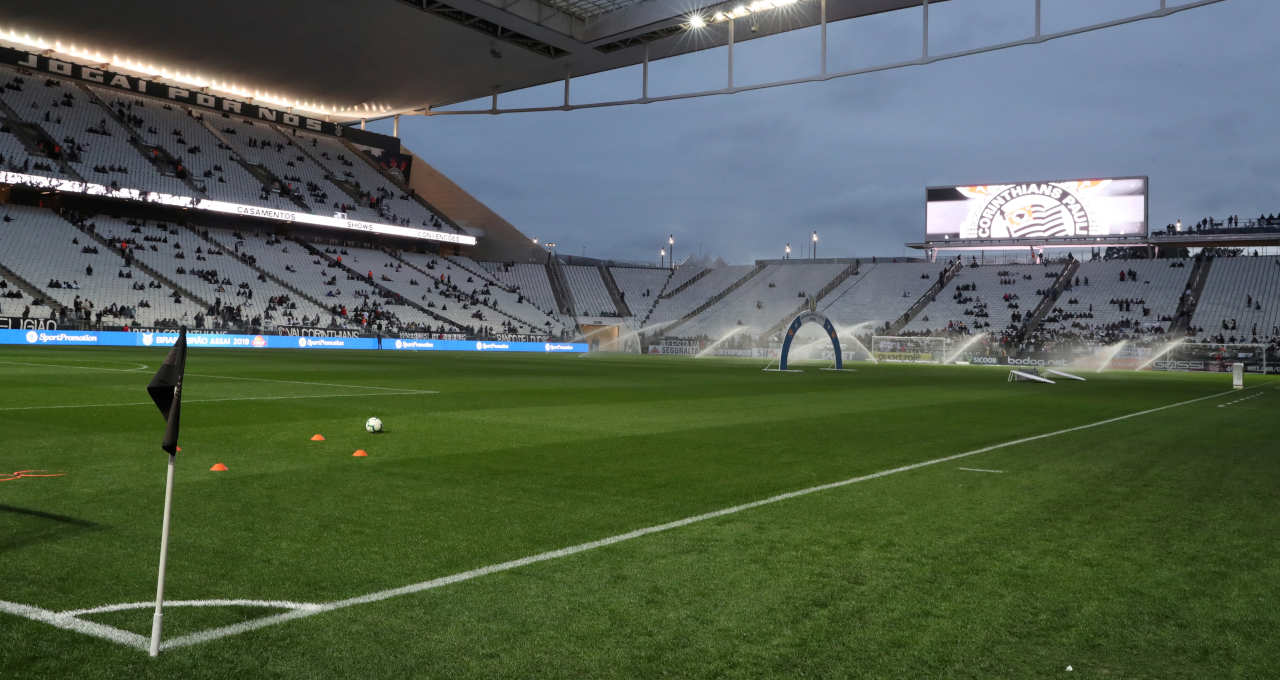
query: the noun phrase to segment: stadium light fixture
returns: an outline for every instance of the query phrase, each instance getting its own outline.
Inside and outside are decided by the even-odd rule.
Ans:
[[[754,0],[749,4],[738,4],[730,8],[714,12],[711,17],[711,22],[719,23],[781,8],[796,4],[800,0]],[[696,26],[690,21],[690,28],[701,28],[701,26]]]
[[[706,19],[700,14],[696,13],[689,16],[688,20],[688,24],[691,29],[700,29],[706,26]]]
[[[0,40],[21,47],[44,53],[51,53],[59,57],[101,66],[110,66],[120,70],[147,77],[162,78],[175,84],[208,90],[222,94],[295,111],[326,115],[349,111],[356,107],[341,108],[286,97],[275,93],[253,90],[237,85],[187,72],[113,53],[109,55],[97,50],[74,43],[65,43],[56,39],[51,42],[41,37],[10,28],[0,30]],[[365,103],[365,110],[381,113],[388,111],[392,108],[381,104],[371,105]]]

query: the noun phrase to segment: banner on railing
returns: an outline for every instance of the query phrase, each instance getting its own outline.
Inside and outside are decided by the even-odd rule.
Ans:
[[[0,329],[43,330],[56,330],[58,327],[56,320],[46,318],[42,319],[34,318],[10,317],[0,316]]]
[[[260,335],[209,333],[192,333],[187,336],[188,346],[195,348],[294,349],[415,350],[452,351],[570,353],[584,353],[590,349],[585,343],[531,342],[513,342],[482,340],[443,340],[390,338]],[[178,333],[174,331],[143,332],[58,330],[53,329],[0,329],[0,345],[67,346],[105,346],[170,347],[177,341]]]

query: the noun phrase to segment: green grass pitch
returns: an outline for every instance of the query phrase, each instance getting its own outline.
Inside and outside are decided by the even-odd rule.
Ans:
[[[150,659],[142,650],[0,610],[0,678],[482,677],[1261,678],[1280,675],[1280,445],[1280,381],[1250,375],[1245,392],[1233,392],[1222,374],[1111,373],[1050,385],[1005,382],[1005,370],[858,364],[854,373],[763,374],[760,363],[666,358],[193,350],[187,368],[166,599],[276,601],[321,605],[381,592],[376,600],[282,621],[262,620],[291,610],[268,606],[169,606],[164,639],[189,641]],[[154,599],[166,455],[158,448],[164,422],[143,390],[165,350],[0,349],[0,475],[36,468],[64,475],[0,482],[0,601],[58,613]],[[783,500],[599,547],[394,597],[386,591],[800,490],[1092,423],[1083,428]],[[79,617],[139,636],[149,634],[152,610],[145,605]],[[382,417],[387,433],[367,435],[364,419]],[[1101,421],[1204,397],[1199,401],[1105,423]]]

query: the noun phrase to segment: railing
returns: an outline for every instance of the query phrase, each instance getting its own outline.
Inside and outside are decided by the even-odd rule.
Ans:
[[[1024,340],[1034,332],[1043,318],[1052,308],[1075,274],[1079,269],[1080,264],[1078,260],[1071,259],[1064,267],[1050,288],[1045,293],[1036,307],[1024,321],[1019,336],[1019,340]]]
[[[752,278],[765,269],[766,265],[762,263],[757,263],[754,268],[726,288],[662,330],[662,335],[669,334],[672,330],[706,310],[743,285]]]
[[[963,268],[963,262],[958,258],[950,265],[945,267],[940,278],[921,295],[905,313],[889,326],[883,334],[888,335],[896,335],[918,315],[928,304],[932,303],[937,296]]]

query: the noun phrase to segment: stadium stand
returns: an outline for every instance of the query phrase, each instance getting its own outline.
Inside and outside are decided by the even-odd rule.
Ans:
[[[291,144],[290,140],[267,124],[253,122],[224,114],[205,118],[204,123],[249,164],[257,166],[270,173],[282,192],[311,212],[326,214],[336,212],[349,213],[363,217],[373,217],[373,211],[362,212],[355,198],[330,181],[325,170]]]
[[[174,175],[164,174],[131,143],[132,135],[116,121],[112,113],[96,103],[89,92],[71,83],[52,78],[27,77],[19,86],[0,89],[0,96],[8,107],[26,122],[39,127],[57,144],[62,155],[81,178],[109,185],[144,188],[179,195],[191,194],[190,188]]]
[[[284,210],[295,210],[300,207],[275,191],[264,191],[264,182],[249,172],[229,146],[216,137],[202,122],[203,114],[196,114],[183,107],[110,90],[89,88],[118,115],[145,144],[164,149],[186,168],[194,184],[202,190],[201,195],[212,199],[245,204],[261,204]]]
[[[1045,328],[1096,339],[1134,338],[1167,332],[1185,288],[1190,269],[1186,259],[1158,259],[1154,260],[1116,260],[1084,262],[1076,271],[1070,285],[1059,297],[1053,309],[1041,323]]]
[[[524,296],[541,311],[554,316],[557,305],[547,274],[545,266],[540,264],[484,262],[482,266],[493,275],[495,279]]]
[[[660,295],[674,274],[670,269],[660,268],[611,266],[610,271],[632,313],[631,321],[636,328],[645,324],[650,313],[658,301]]]
[[[451,230],[453,229],[423,205],[386,179],[367,159],[345,147],[340,141],[334,138],[294,131],[284,137],[328,171],[331,176],[349,184],[360,193],[362,207],[369,207],[385,220],[398,224]]]
[[[820,302],[819,309],[840,327],[851,327],[869,322],[883,323],[899,318],[933,283],[943,265],[931,263],[876,263],[862,263],[859,274],[846,280]]]
[[[531,333],[549,332],[560,337],[569,331],[558,316],[545,312],[534,305],[528,298],[517,292],[512,290],[499,281],[480,263],[465,257],[456,255],[445,258],[470,274],[475,284],[464,282],[459,285],[467,292],[482,286],[486,288],[495,310],[509,317],[519,325],[526,326]],[[419,253],[403,253],[400,257],[407,262],[425,257]]]
[[[60,321],[64,323],[78,319],[85,322],[154,325],[162,319],[176,319],[199,312],[199,306],[174,300],[173,291],[128,262],[119,253],[97,242],[58,214],[48,210],[11,205],[4,208],[4,218],[0,225],[0,263],[70,310]],[[24,301],[20,310],[15,302],[23,298],[7,298],[3,315],[49,318],[51,309]],[[4,294],[11,295],[19,291],[7,288]]]
[[[946,332],[968,333],[978,331],[999,334],[1008,332],[1011,326],[1019,323],[1038,303],[1043,294],[1039,291],[1050,287],[1060,268],[1037,265],[1010,265],[966,266],[920,314],[903,328],[907,333]]]
[[[598,269],[593,266],[567,265],[563,267],[575,304],[575,311],[579,317],[596,319],[604,317],[617,318],[621,316],[618,312],[601,277]]]
[[[271,328],[277,325],[303,325],[303,317],[321,317],[327,313],[274,281],[235,256],[235,247],[227,248],[203,238],[193,230],[170,223],[138,220],[126,220],[100,215],[90,219],[95,231],[114,245],[124,242],[130,255],[193,295],[201,307],[171,318],[196,328]]]
[[[669,324],[678,320],[752,271],[755,267],[751,265],[731,265],[711,269],[704,274],[700,271],[694,273],[687,278],[686,282],[698,279],[671,297],[660,299],[650,316],[649,324]],[[681,287],[674,283],[674,275],[673,282],[669,282],[667,290],[671,291]]]
[[[761,333],[776,324],[848,267],[848,264],[811,264],[800,261],[789,261],[784,264],[770,264],[740,287],[715,304],[679,326],[677,331],[681,336],[718,338],[737,327],[742,327],[753,333]]]
[[[1218,257],[1213,260],[1208,280],[1192,320],[1196,335],[1205,338],[1222,338],[1224,342],[1258,343],[1269,342],[1280,336],[1280,257],[1245,257]]]

